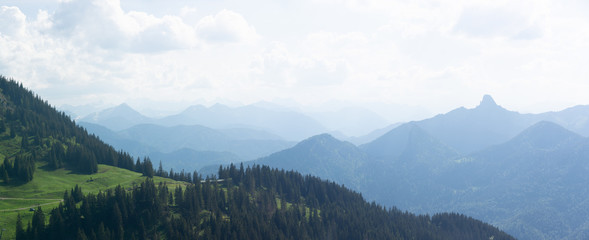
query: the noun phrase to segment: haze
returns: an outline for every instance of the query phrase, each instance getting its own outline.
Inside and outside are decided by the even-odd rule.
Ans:
[[[217,103],[238,106],[264,101],[311,111],[336,110],[345,106],[360,106],[376,112],[391,122],[421,119],[445,112],[458,106],[475,107],[483,94],[491,94],[506,108],[522,112],[544,112],[589,102],[588,88],[589,43],[589,5],[584,1],[363,1],[314,0],[292,1],[77,1],[2,1],[0,12],[0,74],[17,79],[56,106],[83,106],[96,110],[125,103],[146,114],[158,115],[174,113],[194,104],[211,105]]]

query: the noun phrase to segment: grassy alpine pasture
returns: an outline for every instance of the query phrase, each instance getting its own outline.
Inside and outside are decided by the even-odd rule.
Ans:
[[[143,182],[146,178],[140,173],[134,172],[124,169],[106,165],[99,164],[97,173],[89,175],[85,174],[79,174],[66,169],[46,170],[44,162],[37,162],[37,167],[33,180],[27,183],[16,182],[12,182],[8,184],[0,181],[0,231],[4,228],[2,239],[12,239],[15,235],[15,225],[18,213],[21,215],[24,227],[31,220],[33,213],[30,208],[36,209],[40,205],[46,216],[46,221],[49,221],[49,214],[50,210],[58,206],[62,200],[65,191],[68,191],[77,185],[82,188],[84,194],[91,193],[95,193],[116,187],[118,185],[128,189]],[[180,185],[184,185],[188,183],[181,182],[166,178],[154,177],[154,183],[165,182],[171,190]]]

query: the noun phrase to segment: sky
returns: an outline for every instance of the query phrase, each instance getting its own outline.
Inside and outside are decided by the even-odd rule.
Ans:
[[[126,103],[138,110],[151,111],[177,111],[195,104],[210,105],[220,103],[236,106],[264,101],[297,108],[332,110],[344,106],[356,106],[370,109],[393,121],[404,121],[448,111],[461,106],[472,107],[478,105],[484,94],[491,94],[499,105],[520,112],[544,112],[589,103],[589,5],[588,1],[516,0],[479,1],[387,0],[319,0],[279,1],[261,0],[240,1],[218,0],[165,1],[145,0],[2,0],[0,4],[0,74],[19,81],[55,106],[81,106],[106,107]]]

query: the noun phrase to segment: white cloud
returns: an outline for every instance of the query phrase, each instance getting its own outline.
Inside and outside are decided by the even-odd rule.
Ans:
[[[0,37],[3,36],[8,37],[19,38],[25,35],[26,27],[26,16],[20,11],[18,7],[12,7],[2,6],[0,9]]]
[[[207,41],[212,43],[235,42],[253,42],[259,38],[254,27],[249,24],[241,15],[232,11],[224,9],[216,14],[207,16],[201,19],[196,25],[196,29],[199,36]]]
[[[478,104],[481,94],[490,93],[500,102],[518,102],[517,107],[530,105],[542,96],[550,99],[565,98],[564,102],[589,103],[589,96],[581,90],[587,88],[589,57],[589,20],[586,3],[582,1],[564,3],[550,0],[449,1],[317,0],[272,3],[270,11],[260,11],[260,1],[244,4],[231,1],[148,3],[138,0],[71,0],[50,4],[29,4],[9,0],[18,7],[2,7],[0,11],[0,74],[15,78],[56,103],[81,103],[102,100],[116,104],[129,99],[176,99],[187,102],[224,100],[248,103],[276,98],[289,98],[312,104],[338,99],[350,102],[379,102],[435,106],[431,111],[440,112],[460,105]]]
[[[182,21],[180,17],[172,16],[156,17],[147,13],[134,11],[126,12],[122,9],[118,0],[112,0],[104,1],[98,0],[96,1],[72,1],[61,3],[53,18],[55,33],[65,38],[76,41],[81,45],[87,43],[106,49],[137,52],[153,52],[189,48],[196,45],[197,39],[194,29]]]

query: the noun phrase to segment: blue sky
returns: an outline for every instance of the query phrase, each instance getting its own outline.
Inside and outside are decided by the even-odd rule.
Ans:
[[[17,79],[55,105],[88,105],[106,107],[126,102],[138,109],[160,108],[181,109],[194,104],[210,105],[219,102],[232,105],[248,104],[263,101],[314,109],[353,105],[369,108],[394,121],[405,121],[412,117],[424,117],[423,112],[441,113],[460,106],[475,107],[484,94],[491,94],[499,105],[521,112],[539,112],[560,109],[579,104],[589,104],[589,17],[589,5],[583,1],[389,1],[367,0],[235,1],[161,1],[146,0],[58,1],[0,1],[0,74]]]

